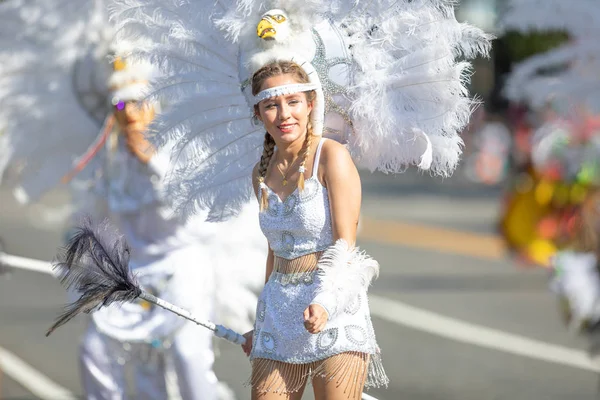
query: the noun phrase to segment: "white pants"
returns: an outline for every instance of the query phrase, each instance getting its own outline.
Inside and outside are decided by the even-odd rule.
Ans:
[[[80,371],[86,399],[95,400],[121,400],[125,399],[154,400],[165,400],[169,398],[165,379],[168,363],[164,358],[152,362],[152,368],[142,359],[131,359],[124,366],[118,363],[118,354],[114,350],[115,341],[99,332],[92,321],[80,348]],[[217,379],[213,371],[214,355],[212,347],[212,333],[208,330],[188,322],[176,335],[173,344],[166,352],[171,360],[176,374],[179,394],[183,400],[216,400]],[[133,393],[128,393],[126,369],[132,371],[135,388]]]

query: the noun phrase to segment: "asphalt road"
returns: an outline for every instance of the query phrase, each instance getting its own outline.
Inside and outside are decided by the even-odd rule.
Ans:
[[[363,217],[375,233],[379,224],[398,224],[397,232],[386,230],[361,239],[359,244],[381,263],[382,268],[380,277],[371,289],[373,321],[391,383],[388,388],[369,391],[371,395],[381,400],[523,400],[596,399],[598,375],[594,364],[585,360],[586,341],[569,333],[559,320],[554,300],[547,289],[547,270],[519,268],[506,257],[452,249],[471,243],[477,247],[482,238],[493,238],[499,190],[477,188],[458,178],[441,181],[414,174],[397,177],[364,175]],[[44,376],[77,396],[81,395],[77,366],[77,343],[85,325],[84,317],[68,324],[48,339],[43,335],[67,297],[54,278],[33,272],[18,271],[0,278],[0,349],[8,350]],[[44,207],[18,208],[5,191],[0,193],[0,236],[8,253],[49,260],[61,243],[65,228],[60,219],[44,218]],[[248,361],[237,347],[218,341],[216,370],[219,378],[231,386],[239,399],[249,399],[248,391],[241,385],[249,372]],[[11,378],[8,370],[0,379],[0,399],[36,399],[34,395]],[[448,246],[441,252],[426,240],[418,246],[405,238],[424,225]],[[65,200],[65,195],[57,191],[45,199],[46,204],[61,205]],[[309,389],[305,399],[312,399]]]

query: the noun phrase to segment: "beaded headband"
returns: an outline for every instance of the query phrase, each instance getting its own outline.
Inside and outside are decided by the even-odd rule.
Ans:
[[[267,99],[280,96],[320,89],[320,85],[313,83],[298,83],[296,84],[291,84],[283,85],[266,89],[258,93],[254,98],[255,104],[257,104],[261,101]]]

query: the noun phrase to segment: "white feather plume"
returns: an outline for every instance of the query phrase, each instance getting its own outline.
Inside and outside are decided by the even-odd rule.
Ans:
[[[0,155],[0,166],[17,172],[16,181],[27,194],[27,198],[35,198],[57,183],[62,176],[70,170],[72,163],[93,141],[98,132],[106,113],[106,85],[107,71],[97,68],[108,49],[110,31],[107,27],[108,16],[104,0],[37,0],[33,1],[11,0],[0,4],[0,128],[5,136],[6,148]]]
[[[367,290],[372,280],[377,279],[379,272],[379,263],[357,247],[351,248],[344,239],[340,239],[325,251],[319,260],[317,267],[316,281],[318,286],[313,302],[323,305],[329,313],[330,319],[334,315],[345,310],[357,295]]]
[[[559,102],[570,105],[585,104],[595,111],[600,110],[600,77],[597,72],[600,68],[600,42],[596,39],[600,33],[600,8],[596,0],[579,0],[571,3],[559,0],[511,0],[500,22],[501,29],[506,32],[515,31],[524,33],[539,32],[565,32],[568,37],[568,42],[556,48],[529,58],[514,66],[506,85],[505,94],[512,101],[525,103],[538,110],[551,102]],[[570,107],[563,107],[568,112]]]
[[[0,4],[0,141],[0,181],[6,168],[19,174],[14,179],[20,186],[16,192],[24,202],[35,201],[39,195],[59,182],[60,178],[71,169],[73,161],[80,156],[95,139],[108,112],[110,97],[129,98],[144,93],[143,86],[130,85],[111,94],[109,86],[121,86],[132,79],[156,79],[156,72],[151,64],[136,63],[134,69],[127,69],[111,75],[110,55],[131,55],[138,45],[143,49],[144,41],[113,41],[114,30],[108,19],[108,0],[11,0]],[[217,286],[221,293],[216,301],[218,320],[239,330],[248,330],[253,320],[258,293],[264,281],[261,272],[248,266],[254,266],[263,272],[267,246],[258,229],[257,210],[240,204],[241,215],[220,228],[219,232],[228,232],[228,241],[217,240],[216,261]],[[213,95],[214,115],[206,112],[207,123],[222,121],[224,113],[231,106],[230,95],[239,93],[239,89],[232,84],[220,103]],[[202,147],[182,146],[179,168],[193,167],[203,155]],[[156,125],[182,120],[196,112],[193,101],[170,111],[175,120],[159,120]],[[208,74],[195,71],[188,75],[177,76],[182,81],[202,81]],[[228,79],[227,72],[214,63],[220,89]],[[179,97],[178,86],[169,87],[174,79],[160,81],[174,98]],[[169,25],[168,30],[175,37],[187,38],[189,33]],[[90,198],[85,196],[82,206],[89,206]],[[94,79],[76,83],[77,77]],[[187,85],[185,94],[195,94]],[[245,105],[244,97],[240,95],[240,105]],[[76,190],[74,194],[83,195],[83,190]],[[165,149],[169,141],[163,136]],[[193,140],[190,136],[181,137],[186,140]],[[219,115],[219,106],[225,108]],[[90,75],[77,75],[86,72]]]
[[[418,0],[414,1],[376,0],[367,2],[311,0],[221,0],[216,2],[167,0],[123,0],[112,7],[112,17],[118,29],[117,41],[139,41],[133,52],[136,57],[148,59],[160,66],[167,78],[154,85],[155,95],[178,104],[171,113],[163,114],[155,126],[157,146],[170,137],[181,141],[172,159],[173,169],[169,177],[169,192],[184,215],[208,207],[212,219],[219,220],[233,215],[252,195],[250,177],[253,166],[261,157],[264,128],[252,122],[252,112],[241,90],[248,73],[242,61],[269,45],[256,38],[256,26],[263,13],[271,9],[283,9],[289,17],[292,32],[296,35],[327,21],[345,42],[347,52],[351,54],[351,65],[335,66],[352,78],[344,98],[335,98],[345,103],[353,127],[340,135],[330,132],[325,134],[346,144],[358,165],[371,169],[397,174],[412,165],[428,168],[432,174],[447,176],[456,168],[461,152],[462,141],[459,135],[477,102],[469,98],[466,86],[471,72],[469,62],[458,60],[488,54],[491,38],[477,28],[457,22],[454,16],[455,1],[449,0]],[[302,41],[293,41],[293,50],[303,57],[315,49]],[[326,124],[335,116],[328,114]],[[287,47],[285,40],[278,48]]]

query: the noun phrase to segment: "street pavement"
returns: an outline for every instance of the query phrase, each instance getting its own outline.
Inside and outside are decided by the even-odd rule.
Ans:
[[[500,189],[475,187],[459,176],[443,181],[414,173],[393,177],[363,173],[363,236],[359,236],[359,245],[381,263],[381,275],[371,288],[373,320],[386,369],[391,381],[389,387],[367,392],[380,400],[589,400],[597,398],[598,368],[579,359],[586,347],[586,341],[568,332],[558,318],[555,301],[547,289],[548,270],[521,268],[491,246],[488,254],[482,240],[496,241],[495,232]],[[0,348],[10,351],[52,381],[78,396],[82,394],[77,371],[77,343],[85,325],[85,318],[78,318],[47,338],[43,335],[66,300],[65,292],[54,278],[33,272],[17,271],[0,279]],[[58,215],[46,217],[47,207],[56,205],[58,214],[67,210],[59,208],[66,200],[64,193],[57,191],[44,198],[44,204],[24,209],[15,205],[8,193],[0,191],[0,237],[7,253],[50,260],[62,243],[65,227]],[[238,399],[249,399],[248,390],[242,385],[249,372],[249,364],[239,348],[223,341],[217,341],[216,374],[234,390]],[[16,383],[7,372],[1,378],[0,399],[36,399],[31,391]],[[382,307],[375,297],[402,306],[412,306],[419,314],[411,320],[391,306]],[[478,340],[491,339],[492,345],[482,345]],[[466,323],[473,329],[473,336],[467,335]],[[426,322],[431,315],[437,316],[436,323]],[[309,387],[304,398],[313,399]],[[435,242],[446,244],[441,252]]]

